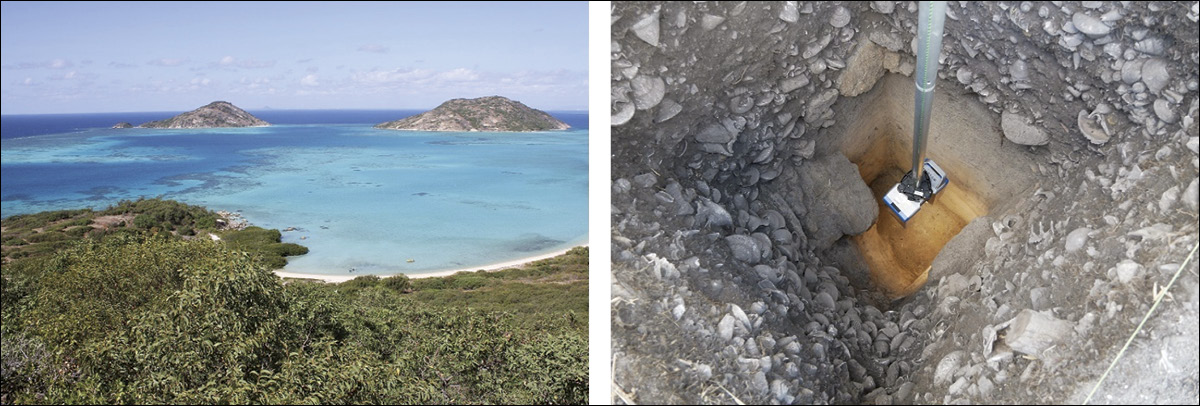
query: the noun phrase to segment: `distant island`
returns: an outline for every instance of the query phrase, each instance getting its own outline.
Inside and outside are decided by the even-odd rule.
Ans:
[[[133,128],[133,124],[126,122],[120,122],[111,127],[114,129],[118,129]]]
[[[402,119],[375,125],[381,129],[429,131],[464,132],[524,132],[568,129],[570,126],[542,111],[531,108],[519,102],[500,96],[491,96],[472,99],[453,99],[445,102],[431,111]]]
[[[226,101],[215,101],[198,109],[178,115],[169,119],[144,123],[137,127],[142,128],[158,128],[177,129],[200,128],[239,127],[266,126],[271,125]]]

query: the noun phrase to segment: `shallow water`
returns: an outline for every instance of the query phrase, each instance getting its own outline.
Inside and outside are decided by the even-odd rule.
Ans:
[[[282,229],[293,227],[298,231],[284,232],[284,240],[309,246],[310,254],[289,259],[288,272],[346,274],[416,273],[486,265],[565,249],[587,241],[587,129],[532,133],[436,133],[378,130],[367,124],[315,124],[233,129],[177,130],[143,129],[88,129],[67,133],[3,139],[1,192],[3,215],[86,207],[103,208],[122,199],[159,196],[220,210],[239,211],[256,226]]]

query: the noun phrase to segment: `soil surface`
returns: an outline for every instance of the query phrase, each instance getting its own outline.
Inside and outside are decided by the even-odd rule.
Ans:
[[[1186,259],[1200,241],[1197,230],[1199,192],[1197,3],[1039,2],[949,2],[928,155],[946,170],[956,191],[940,196],[903,227],[878,202],[880,191],[908,168],[912,124],[912,78],[917,5],[913,2],[772,2],[666,3],[614,2],[612,11],[613,229],[613,401],[624,403],[877,403],[1082,403],[1100,382],[1091,403],[1198,403],[1200,258]],[[1103,383],[1100,378],[1158,297],[1161,302]]]

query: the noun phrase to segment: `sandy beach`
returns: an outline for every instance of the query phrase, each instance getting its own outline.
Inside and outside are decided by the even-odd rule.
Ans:
[[[515,260],[467,268],[463,268],[414,274],[405,274],[411,279],[449,276],[459,272],[490,271],[495,271],[522,266],[529,263],[562,255],[568,252],[571,248],[540,255]],[[329,275],[286,272],[279,269],[273,272],[282,278],[293,278],[316,279],[331,283],[338,283],[347,281],[368,274],[350,275]],[[381,278],[391,276],[396,274],[375,274]],[[588,247],[587,243],[575,247]]]

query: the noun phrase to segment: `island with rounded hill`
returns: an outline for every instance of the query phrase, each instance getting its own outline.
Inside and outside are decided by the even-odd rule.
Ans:
[[[239,127],[269,126],[269,123],[254,116],[228,102],[222,101],[216,101],[189,112],[183,113],[168,119],[143,123],[137,127],[142,128],[154,128],[177,129]]]
[[[427,112],[398,120],[382,123],[374,126],[381,129],[454,132],[525,132],[569,129],[569,125],[542,111],[528,107],[520,102],[500,96],[490,96],[472,99],[452,99]]]

